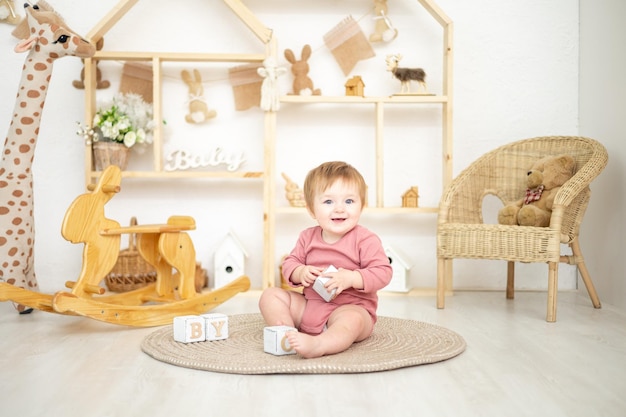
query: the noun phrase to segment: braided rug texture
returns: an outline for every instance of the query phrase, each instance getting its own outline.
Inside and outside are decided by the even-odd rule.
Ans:
[[[439,362],[455,357],[464,351],[466,347],[465,341],[459,334],[440,326],[412,320],[379,316],[373,334],[366,340],[355,344],[345,351],[338,354],[311,359],[305,359],[297,355],[277,356],[263,352],[263,330],[266,325],[260,314],[242,314],[228,316],[229,337],[224,340],[190,343],[181,343],[174,340],[172,326],[164,327],[148,335],[142,342],[141,349],[147,354],[157,360],[177,366],[200,370],[224,373],[245,374],[319,374],[375,372]]]

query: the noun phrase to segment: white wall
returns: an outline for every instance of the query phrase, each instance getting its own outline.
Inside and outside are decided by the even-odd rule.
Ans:
[[[490,0],[477,3],[441,0],[437,3],[455,23],[454,42],[454,174],[480,155],[501,144],[528,137],[556,134],[578,135],[578,4],[569,0],[543,1]],[[83,119],[83,93],[70,85],[80,75],[80,60],[66,57],[56,63],[43,118],[35,160],[36,268],[43,291],[62,289],[64,281],[76,278],[80,265],[81,248],[64,241],[59,232],[66,206],[83,190],[83,148],[75,132],[76,122]],[[109,215],[124,224],[135,214],[141,222],[160,222],[173,213],[194,215],[199,228],[192,234],[201,263],[210,270],[215,246],[232,228],[251,254],[248,265],[253,286],[260,287],[262,256],[262,191],[258,182],[128,180],[109,206]],[[221,48],[226,52],[256,44],[244,26],[229,16],[221,2],[142,0],[104,39],[110,49],[194,50],[198,48]],[[277,168],[301,184],[307,171],[322,160],[345,159],[361,168],[367,178],[373,177],[372,111],[284,107],[279,114]],[[308,2],[250,0],[245,2],[277,36],[280,51],[290,47],[297,53],[305,42],[314,48],[310,76],[325,95],[342,95],[345,78],[323,43],[323,35],[346,16],[353,14],[368,35],[372,24],[368,14],[371,2],[327,0]],[[164,104],[170,139],[178,146],[214,141],[246,151],[251,169],[262,166],[257,129],[260,111],[234,112],[231,86],[218,73],[208,73],[206,87],[208,103],[219,111],[214,125],[194,129],[180,122],[185,112],[185,87],[177,78],[180,66],[165,69],[169,96]],[[375,46],[376,57],[359,63],[353,73],[366,75],[366,96],[397,93],[399,86],[384,69],[384,55],[393,52],[403,52],[406,66],[422,66],[427,70],[430,91],[441,92],[441,30],[414,0],[390,1],[389,15],[400,34],[393,43]],[[391,136],[403,146],[386,165],[386,174],[390,177],[385,196],[386,204],[399,204],[400,194],[412,184],[420,187],[423,205],[436,205],[439,197],[438,112],[430,109],[417,113],[399,111],[389,116]],[[398,219],[366,215],[363,223],[374,229],[391,245],[398,248],[411,260],[410,284],[417,287],[434,287],[436,274],[434,241],[435,215]],[[9,34],[12,27],[0,23],[0,90],[6,98],[0,102],[0,126],[8,126],[24,56],[12,52],[15,41]],[[75,30],[85,35],[117,1],[51,0],[52,4]],[[455,268],[455,285],[460,288],[504,288],[505,264],[483,261],[473,268]],[[291,248],[299,230],[311,223],[306,217],[285,214],[278,219],[277,258]],[[518,285],[524,288],[545,288],[546,266],[537,265],[520,267]],[[561,287],[575,288],[574,267],[561,266]],[[103,66],[104,76],[117,85],[122,64],[112,63]],[[285,92],[291,87],[289,75],[281,80]],[[281,198],[283,181],[278,178],[277,195]],[[597,203],[589,211],[597,216]],[[216,43],[215,34],[223,36]]]
[[[606,169],[593,185],[593,197],[590,202],[589,215],[581,229],[581,244],[591,273],[602,301],[626,309],[626,265],[620,261],[624,254],[626,225],[626,197],[624,193],[626,186],[626,148],[624,144],[626,137],[626,126],[623,119],[626,114],[626,83],[623,78],[626,71],[626,50],[620,45],[626,37],[626,28],[623,24],[623,18],[626,14],[626,3],[620,0],[604,0],[598,1],[580,0],[580,131],[582,135],[598,138],[605,144],[609,153],[609,162]]]

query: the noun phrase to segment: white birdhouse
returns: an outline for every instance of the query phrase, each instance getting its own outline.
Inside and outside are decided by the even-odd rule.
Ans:
[[[245,259],[248,255],[240,241],[234,233],[230,231],[219,245],[214,256],[214,288],[220,288],[237,278],[245,274]]]
[[[402,292],[407,292],[410,290],[407,286],[408,271],[411,267],[404,258],[393,248],[389,246],[384,246],[385,253],[388,257],[392,267],[393,271],[392,279],[388,285],[382,289],[385,291]]]

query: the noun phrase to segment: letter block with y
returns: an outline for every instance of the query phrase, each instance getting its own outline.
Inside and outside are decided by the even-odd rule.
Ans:
[[[228,324],[228,318],[226,315],[219,313],[211,313],[202,315],[205,321],[206,335],[206,341],[211,341],[227,339],[229,335]]]
[[[173,323],[174,340],[182,343],[201,342],[206,340],[206,326],[204,318],[196,315],[183,316],[175,317]]]

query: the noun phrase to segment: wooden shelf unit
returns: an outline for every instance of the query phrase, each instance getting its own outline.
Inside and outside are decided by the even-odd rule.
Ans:
[[[90,126],[96,111],[96,62],[109,60],[122,61],[142,61],[151,64],[153,71],[153,96],[155,121],[153,171],[126,171],[122,173],[123,178],[162,179],[190,179],[194,178],[246,180],[253,179],[262,181],[264,201],[263,273],[262,288],[279,285],[277,261],[275,257],[276,214],[305,214],[304,208],[277,207],[275,188],[277,179],[275,147],[276,138],[277,112],[264,112],[264,172],[209,172],[163,171],[163,140],[160,121],[162,117],[162,64],[166,62],[239,63],[259,63],[268,57],[277,57],[277,44],[271,30],[263,26],[239,0],[223,0],[257,36],[265,45],[265,54],[227,54],[205,53],[98,51],[93,57],[84,60],[85,72],[85,123]],[[397,95],[380,97],[330,96],[301,96],[285,95],[280,98],[281,103],[297,106],[334,103],[348,106],[371,105],[375,107],[376,175],[376,207],[366,207],[366,213],[419,215],[437,213],[438,207],[405,208],[401,207],[383,207],[383,134],[385,106],[408,104],[441,104],[442,124],[442,175],[443,189],[449,184],[452,178],[452,152],[453,136],[452,125],[453,23],[432,0],[416,0],[441,25],[443,32],[443,82],[441,95]],[[139,0],[120,0],[118,4],[86,37],[95,43]],[[85,184],[94,183],[102,172],[94,171],[91,146],[85,146]]]

